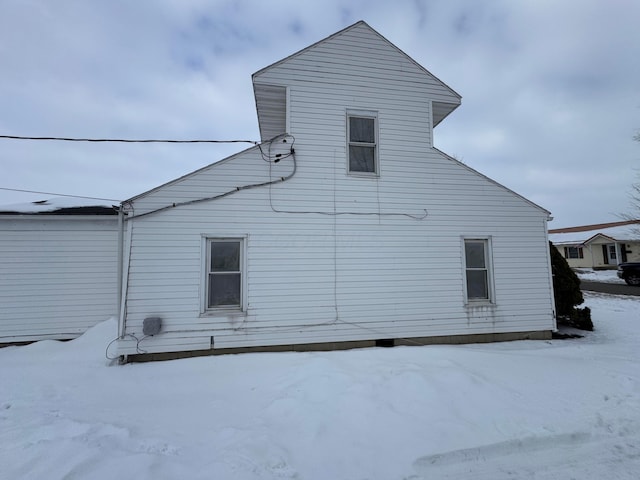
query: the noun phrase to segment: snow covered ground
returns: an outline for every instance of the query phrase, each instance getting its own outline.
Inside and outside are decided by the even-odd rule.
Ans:
[[[0,349],[0,478],[5,479],[308,479],[412,479],[638,479],[640,465],[640,298],[585,294],[597,329],[582,339],[516,342],[478,345],[378,348],[343,352],[243,354],[121,366],[112,365],[104,358],[105,346],[114,335],[115,321],[106,321],[72,342],[45,341],[27,346]]]
[[[581,280],[605,283],[612,283],[625,284],[625,281],[617,277],[617,270],[604,270],[582,269],[577,269],[576,273]]]

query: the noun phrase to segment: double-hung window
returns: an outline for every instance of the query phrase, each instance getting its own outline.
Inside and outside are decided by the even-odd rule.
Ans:
[[[209,238],[206,242],[207,253],[206,258],[206,289],[205,310],[228,309],[243,309],[243,280],[244,260],[243,239],[227,238]]]
[[[479,302],[491,302],[492,298],[492,277],[490,257],[490,242],[488,238],[481,239],[464,239],[464,253],[465,269],[466,291],[466,298],[468,303]]]
[[[374,112],[360,112],[348,111],[347,116],[348,161],[348,173],[353,174],[374,176],[378,176],[378,152],[377,139],[378,135],[377,122],[377,114]]]

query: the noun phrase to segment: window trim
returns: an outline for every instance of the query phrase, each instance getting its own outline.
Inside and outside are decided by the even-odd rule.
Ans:
[[[346,168],[347,174],[351,176],[375,178],[379,177],[380,168],[379,161],[379,131],[378,112],[371,110],[363,110],[347,109],[345,118],[346,129]],[[350,145],[359,146],[373,147],[374,151],[374,172],[351,171],[350,167]],[[352,142],[350,135],[350,117],[359,118],[374,119],[374,143],[360,142]]]
[[[246,312],[247,306],[247,270],[246,266],[248,235],[204,235],[203,233],[202,238],[201,266],[202,272],[200,290],[200,314],[204,316],[237,312]],[[240,243],[240,259],[239,272],[241,276],[240,285],[240,305],[230,305],[211,307],[208,306],[210,264],[211,256],[211,249],[210,245],[214,242],[229,242],[231,241]]]
[[[581,246],[565,246],[564,249],[564,253],[565,259],[569,260],[570,259],[574,260],[583,259],[584,257],[583,247]],[[571,249],[575,249],[576,253],[577,256],[571,256],[570,251],[571,253]]]
[[[492,236],[463,236],[461,239],[462,265],[463,279],[463,288],[464,302],[466,306],[486,306],[495,304],[495,287],[494,278]],[[468,269],[466,263],[466,246],[467,242],[482,242],[484,246],[485,266],[484,270],[487,272],[487,298],[469,298],[467,286],[467,273]]]

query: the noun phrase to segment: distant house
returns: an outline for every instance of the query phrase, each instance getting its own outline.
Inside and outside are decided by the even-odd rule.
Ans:
[[[549,238],[555,247],[565,258],[572,268],[615,268],[619,263],[640,261],[640,220],[631,220],[548,230]]]
[[[117,311],[117,212],[113,207],[74,199],[57,199],[0,207],[0,344],[25,342],[47,339],[70,339],[78,336],[97,323],[115,315]]]
[[[299,349],[444,342],[468,342],[549,337],[555,325],[547,230],[549,212],[433,147],[433,129],[461,104],[459,95],[362,21],[252,75],[258,120],[263,143],[124,202],[123,294],[120,313],[118,352],[123,356],[147,353],[197,351],[231,352],[249,348]]]

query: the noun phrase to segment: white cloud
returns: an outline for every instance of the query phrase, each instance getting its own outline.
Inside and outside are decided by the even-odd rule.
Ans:
[[[521,2],[456,0],[449,2],[417,0],[395,2],[330,0],[324,2],[188,0],[89,2],[76,0],[58,1],[6,1],[0,19],[0,62],[4,67],[0,82],[0,133],[32,135],[255,139],[258,133],[250,74],[358,20],[363,19],[464,97],[462,105],[435,130],[436,145],[473,167],[553,211],[558,226],[605,221],[626,208],[628,185],[633,181],[640,154],[640,145],[630,139],[640,124],[640,42],[636,19],[640,17],[640,3],[625,0],[572,2],[532,1]],[[1,141],[0,161],[4,169],[0,186],[110,197],[129,197],[239,150],[239,146],[68,145]],[[37,198],[0,191],[0,205]]]

